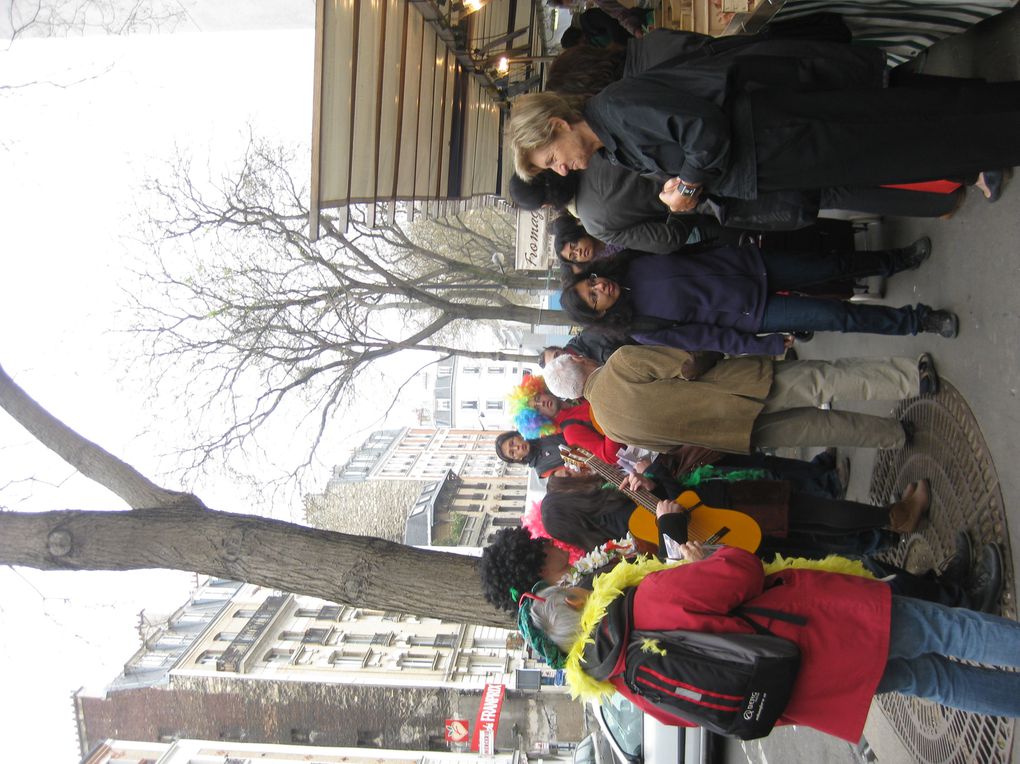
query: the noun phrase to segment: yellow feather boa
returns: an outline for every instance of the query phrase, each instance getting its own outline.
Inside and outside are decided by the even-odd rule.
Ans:
[[[615,692],[615,688],[610,682],[592,679],[582,668],[582,657],[585,645],[594,641],[590,636],[604,616],[609,605],[627,589],[640,583],[648,574],[687,563],[683,561],[663,562],[655,558],[639,557],[630,563],[622,562],[606,573],[598,576],[594,580],[593,590],[581,614],[580,629],[581,636],[574,643],[566,659],[565,672],[572,698],[598,700]],[[802,558],[787,558],[777,555],[773,561],[762,565],[766,576],[788,568],[808,570],[818,570],[870,578],[875,578],[859,561],[833,555],[820,560],[810,560]]]

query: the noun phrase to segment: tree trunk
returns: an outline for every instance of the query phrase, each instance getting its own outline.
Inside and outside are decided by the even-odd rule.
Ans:
[[[445,313],[462,319],[477,320],[498,320],[537,325],[554,325],[571,326],[573,322],[565,312],[553,309],[529,307],[516,305],[484,305],[457,303],[451,301],[441,307]]]
[[[167,490],[153,483],[132,467],[77,433],[47,411],[35,401],[0,367],[0,407],[6,411],[33,436],[85,476],[108,488],[132,507],[149,506],[179,506],[202,510],[204,506],[198,498],[191,494]]]
[[[313,529],[276,520],[209,510],[202,512],[177,507],[116,512],[58,511],[39,513],[0,512],[0,564],[22,565],[45,570],[121,570],[168,568],[191,571],[307,595],[357,607],[412,613],[426,617],[513,628],[509,616],[492,608],[482,596],[476,557],[422,550],[379,539]]]

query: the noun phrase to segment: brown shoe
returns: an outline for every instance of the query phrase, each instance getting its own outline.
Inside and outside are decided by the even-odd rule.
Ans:
[[[930,503],[930,487],[927,480],[922,480],[910,485],[904,493],[902,499],[889,507],[889,529],[900,534],[909,534],[914,532],[928,511]]]

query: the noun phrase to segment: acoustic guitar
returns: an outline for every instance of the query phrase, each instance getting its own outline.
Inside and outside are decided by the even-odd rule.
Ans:
[[[760,546],[763,534],[757,521],[747,514],[734,510],[711,507],[702,503],[696,492],[688,490],[681,493],[673,502],[683,507],[687,516],[688,540],[695,540],[705,544],[719,544],[741,548],[755,554]],[[561,444],[560,449],[565,463],[575,466],[582,466],[615,485],[637,505],[629,520],[629,530],[634,537],[657,546],[659,539],[655,510],[659,500],[648,490],[634,490],[619,488],[625,476],[621,470],[605,462],[587,450],[578,446],[568,447]]]

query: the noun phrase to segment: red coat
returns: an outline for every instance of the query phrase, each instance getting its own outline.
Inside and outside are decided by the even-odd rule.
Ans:
[[[589,426],[584,424],[562,424],[568,420],[582,420],[590,424],[592,421],[589,401],[583,400],[577,405],[567,408],[562,408],[555,416],[553,421],[561,428],[564,438],[568,445],[583,447],[602,460],[612,465],[617,464],[617,453],[625,445],[611,439],[595,429],[593,424]]]
[[[803,626],[757,616],[752,617],[777,635],[797,643],[801,651],[801,664],[793,694],[780,723],[805,725],[852,742],[859,741],[873,696],[888,661],[891,594],[888,584],[855,576],[808,570],[787,570],[765,577],[760,559],[741,549],[725,548],[704,561],[650,574],[638,585],[634,603],[634,628],[639,629],[753,633],[753,629],[738,618],[723,615],[742,603],[804,616],[809,621]],[[629,692],[617,675],[612,681],[633,703],[666,724],[677,724],[676,718],[663,715]],[[623,657],[614,674],[623,672]]]

